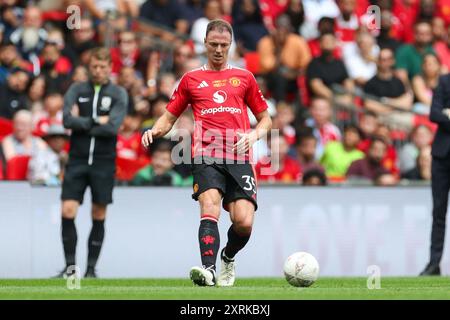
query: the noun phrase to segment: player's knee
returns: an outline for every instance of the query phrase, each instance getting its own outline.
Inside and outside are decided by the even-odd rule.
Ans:
[[[201,210],[203,214],[218,215],[220,212],[220,197],[209,196],[205,195],[204,197],[199,198],[199,199]]]
[[[103,205],[93,204],[92,209],[92,218],[95,220],[105,220],[106,216],[106,205]]]
[[[76,203],[68,202],[63,202],[61,211],[64,218],[71,219],[75,218],[77,211],[78,206]]]
[[[242,219],[244,220],[239,220],[234,222],[233,225],[234,225],[234,229],[236,232],[237,233],[242,236],[247,236],[251,234],[252,230],[252,221],[249,219]]]
[[[219,213],[220,211],[220,203],[215,201],[207,200],[206,200],[201,204],[202,212],[202,213],[206,213],[208,214],[215,215]]]

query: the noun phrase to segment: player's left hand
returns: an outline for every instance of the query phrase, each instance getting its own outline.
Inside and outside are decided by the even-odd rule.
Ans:
[[[237,132],[237,137],[238,135],[239,140],[233,147],[233,152],[237,151],[238,154],[246,154],[251,147],[256,141],[257,139],[256,133],[257,132],[253,131],[249,133],[241,133]]]

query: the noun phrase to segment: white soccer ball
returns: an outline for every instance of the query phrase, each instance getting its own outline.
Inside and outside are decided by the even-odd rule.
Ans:
[[[288,257],[285,262],[284,267],[284,273],[285,277],[289,284],[296,287],[307,287],[313,284],[317,280],[319,273],[319,265],[315,257],[308,253],[304,252],[296,252]]]

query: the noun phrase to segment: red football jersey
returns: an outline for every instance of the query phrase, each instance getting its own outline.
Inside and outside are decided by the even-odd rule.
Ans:
[[[166,108],[171,113],[177,117],[190,105],[194,113],[195,127],[192,145],[192,156],[206,156],[218,158],[249,160],[249,155],[239,156],[231,149],[238,140],[237,132],[248,132],[250,125],[247,110],[247,105],[255,115],[267,110],[267,104],[257,84],[255,77],[248,70],[232,67],[228,65],[226,69],[220,71],[210,70],[205,66],[186,73],[181,79],[179,84]]]

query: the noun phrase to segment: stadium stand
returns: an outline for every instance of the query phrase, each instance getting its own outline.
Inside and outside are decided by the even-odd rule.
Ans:
[[[182,74],[200,66],[206,61],[202,54],[195,54],[203,44],[191,37],[193,25],[200,26],[214,17],[220,17],[230,22],[235,29],[235,45],[229,58],[232,65],[246,68],[256,76],[274,117],[279,103],[288,103],[293,108],[295,117],[288,122],[291,138],[308,126],[316,128],[316,135],[323,135],[327,128],[313,122],[315,118],[310,113],[310,106],[315,94],[327,99],[332,106],[331,123],[341,131],[348,124],[361,125],[360,120],[367,111],[367,103],[378,111],[375,126],[380,126],[389,145],[397,152],[410,141],[410,132],[419,126],[426,125],[434,132],[437,128],[428,119],[431,97],[439,76],[448,72],[450,58],[450,29],[435,30],[432,26],[432,19],[440,16],[447,24],[449,20],[438,4],[432,14],[418,0],[408,1],[407,5],[401,1],[327,1],[328,5],[316,7],[311,1],[296,1],[295,5],[269,0],[237,0],[220,2],[207,1],[204,8],[184,0],[173,0],[156,10],[152,0],[129,0],[127,6],[105,6],[103,2],[90,1],[88,6],[81,0],[45,0],[35,1],[13,0],[0,5],[0,129],[0,140],[13,132],[12,116],[19,108],[32,111],[34,136],[41,136],[48,126],[62,121],[62,110],[54,110],[55,104],[45,103],[47,97],[55,93],[64,94],[71,83],[87,80],[87,63],[91,49],[101,45],[109,47],[114,58],[114,72],[111,80],[125,87],[130,97],[129,113],[134,115],[138,122],[131,131],[127,128],[124,140],[128,145],[121,150],[116,177],[118,182],[129,182],[137,172],[152,161],[148,153],[136,155],[138,139],[127,139],[151,127],[164,108],[160,96],[171,96]],[[364,83],[380,69],[379,52],[388,47],[394,52],[394,75],[402,80],[405,91],[413,102],[399,110],[397,101],[385,96],[375,96],[364,90]],[[5,179],[26,179],[26,160],[8,162],[5,166]],[[294,139],[288,138],[288,156],[301,167]],[[367,10],[369,4],[380,6],[380,26],[373,27],[373,16]],[[66,23],[76,21],[66,10],[70,4],[80,7],[79,26]],[[377,131],[375,127],[368,130],[361,128],[364,147]],[[414,61],[414,77],[407,77],[403,60]],[[339,65],[339,75],[331,70],[321,71],[322,60],[331,65]],[[312,60],[315,64],[314,79],[309,79],[307,71]],[[347,183],[344,178],[328,177],[331,184]],[[256,156],[261,160],[271,150],[268,144],[261,146],[265,153]],[[182,124],[191,128],[193,122],[191,117]],[[425,58],[417,53],[416,49],[433,56]],[[349,70],[342,69],[342,64],[339,59],[344,59]],[[403,172],[397,171],[395,175],[398,182]],[[166,10],[167,15],[157,15],[158,10]],[[389,168],[398,167],[398,163],[388,163]],[[305,170],[300,168],[299,182]],[[258,47],[262,38],[265,48]],[[267,177],[266,182],[278,180]],[[401,57],[402,61],[395,61],[395,57]],[[416,157],[421,150],[414,150]],[[321,160],[317,151],[317,163]],[[260,52],[265,52],[265,59]]]

